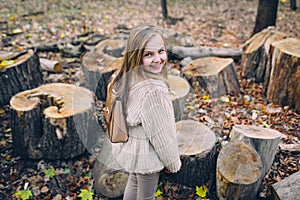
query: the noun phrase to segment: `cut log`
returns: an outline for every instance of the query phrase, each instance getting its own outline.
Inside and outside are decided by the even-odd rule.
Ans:
[[[214,185],[213,180],[215,180],[216,154],[216,137],[214,133],[205,125],[199,122],[191,120],[184,120],[176,122],[177,133],[177,137],[179,149],[180,157],[182,162],[182,166],[179,172],[175,174],[171,174],[167,175],[175,182],[181,184],[192,187],[198,186],[204,184],[211,188]]]
[[[272,192],[274,195],[274,200],[294,200],[299,199],[300,195],[300,183],[299,185],[300,177],[300,171],[297,172],[272,185]]]
[[[242,141],[250,145],[257,151],[260,156],[262,164],[262,165],[261,173],[263,177],[267,173],[271,166],[273,162],[275,155],[277,151],[278,145],[282,135],[281,133],[275,130],[269,128],[265,128],[253,125],[234,125],[230,134],[230,141]]]
[[[240,49],[219,48],[213,47],[206,47],[204,46],[192,47],[174,46],[170,48],[170,52],[173,54],[179,55],[177,57],[185,58],[186,57],[191,57],[192,59],[196,59],[206,57],[214,57],[231,58],[235,60],[240,60],[242,54],[242,50]]]
[[[173,106],[174,111],[175,119],[176,122],[182,120],[184,116],[184,113],[183,113],[186,101],[190,88],[190,86],[186,79],[182,78],[178,76],[170,75],[169,74],[167,79],[170,89]]]
[[[234,66],[233,59],[229,58],[208,57],[204,58],[200,58],[192,61],[186,66],[181,69],[185,77],[190,81],[192,86],[196,93],[200,93],[200,95],[209,95],[214,98],[219,97],[225,95],[229,93],[239,94],[240,88],[236,72]]]
[[[265,84],[267,98],[269,101],[279,105],[284,106],[288,105],[290,108],[294,108],[300,112],[300,103],[299,99],[300,93],[300,40],[293,38],[288,38],[272,43],[270,48],[273,48],[272,55],[270,59],[270,77],[268,83]]]
[[[41,69],[44,70],[51,72],[53,72],[57,73],[61,71],[62,69],[62,64],[58,62],[60,61],[47,60],[49,59],[40,58],[39,61],[40,61]]]
[[[94,168],[93,169],[94,188],[96,192],[97,193],[101,194],[109,198],[114,198],[122,196],[125,190],[129,174],[121,170],[117,170],[107,167],[107,162],[109,163],[110,161],[108,155],[110,155],[111,151],[111,144],[107,137],[103,137],[100,141],[98,145],[97,151],[95,151],[94,155],[96,159]]]
[[[73,85],[60,83],[53,83],[40,86],[34,89],[21,92],[12,97],[10,101],[11,109],[11,126],[13,138],[13,146],[14,150],[17,154],[26,158],[37,159],[43,158],[48,159],[63,159],[72,158],[81,154],[85,151],[85,148],[90,149],[98,142],[98,138],[104,132],[98,124],[94,109],[94,96],[92,92],[82,87],[77,87]]]
[[[241,141],[236,141],[227,143],[221,150],[218,156],[217,163],[216,172],[216,176],[217,194],[220,200],[232,200],[230,199],[248,200],[255,199],[259,185],[259,181],[261,176],[261,170],[260,172],[261,164],[260,157],[253,147]]]
[[[241,64],[242,68],[242,76],[249,79],[252,78],[255,82],[260,83],[264,82],[265,76],[269,74],[269,71],[266,71],[267,67],[266,68],[269,57],[269,52],[270,46],[272,42],[280,40],[287,36],[283,33],[275,30],[274,27],[269,27],[254,35],[244,44],[243,49],[242,60]]]
[[[0,74],[0,105],[8,104],[11,97],[19,92],[37,87],[44,82],[39,60],[38,56],[33,50],[24,51],[15,53],[8,53],[1,56]],[[4,64],[6,60],[7,64]]]

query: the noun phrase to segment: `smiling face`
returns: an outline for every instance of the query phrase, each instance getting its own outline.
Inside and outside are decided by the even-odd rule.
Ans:
[[[159,34],[155,34],[148,42],[145,47],[142,57],[142,63],[144,67],[144,69],[153,73],[160,73],[162,69],[166,63],[167,57],[166,51],[163,39],[162,38]]]

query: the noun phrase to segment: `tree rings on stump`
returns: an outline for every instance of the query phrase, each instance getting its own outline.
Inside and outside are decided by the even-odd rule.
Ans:
[[[237,141],[235,142],[230,142],[223,147],[218,155],[216,171],[217,189],[217,194],[220,200],[237,199],[246,200],[255,199],[261,175],[260,167],[261,169],[261,162],[260,157],[253,147],[241,141]]]
[[[180,156],[182,162],[182,166],[179,172],[175,174],[167,175],[173,180],[177,183],[192,187],[198,186],[202,184],[207,184],[207,182],[213,180],[215,176],[216,152],[216,137],[214,133],[205,125],[199,122],[192,120],[184,120],[176,122],[178,144]]]
[[[272,56],[270,62],[270,77],[268,83],[269,84],[265,84],[266,92],[267,99],[272,102],[279,105],[283,106],[287,105],[300,111],[300,103],[299,99],[300,95],[300,40],[293,38],[288,38],[270,44],[273,51]]]
[[[233,59],[229,58],[205,57],[206,58],[201,58],[194,60],[184,67],[182,69],[184,76],[190,81],[192,86],[196,93],[203,93],[199,95],[209,95],[213,98],[219,97],[231,92],[237,94],[240,92],[240,88],[236,72],[234,66]]]
[[[0,86],[1,84],[0,91],[0,105],[8,104],[11,97],[19,92],[37,87],[44,82],[39,60],[38,56],[33,50],[24,51],[15,53],[8,52],[4,53],[0,56]]]
[[[73,85],[61,83],[53,83],[51,84],[42,85],[37,88],[31,90],[27,90],[17,94],[11,98],[10,102],[11,108],[11,123],[14,151],[21,156],[33,159],[38,159],[42,158],[49,159],[65,159],[74,157],[82,154],[85,150],[90,148],[97,143],[99,136],[103,132],[97,121],[97,117],[94,113],[94,96],[92,92],[82,87],[78,87]]]
[[[190,86],[186,79],[182,78],[178,76],[170,75],[169,74],[167,79],[171,92],[171,96],[173,104],[174,113],[175,117],[175,121],[179,121],[183,119],[183,113],[187,97],[188,94],[190,90]]]

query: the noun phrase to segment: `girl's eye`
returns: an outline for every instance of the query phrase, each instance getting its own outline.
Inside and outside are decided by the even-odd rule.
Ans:
[[[151,53],[146,53],[145,52],[144,57],[150,57],[151,55]]]

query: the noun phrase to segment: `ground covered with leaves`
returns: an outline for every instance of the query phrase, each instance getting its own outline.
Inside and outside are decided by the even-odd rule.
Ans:
[[[64,0],[51,0],[47,1],[29,0],[21,1],[17,0],[5,1],[1,0],[0,16],[1,44],[1,50],[10,51],[18,51],[28,48],[48,45],[54,43],[67,46],[76,38],[83,38],[85,33],[95,33],[108,38],[113,36],[122,28],[131,28],[142,23],[146,23],[173,30],[181,34],[189,35],[194,46],[212,46],[222,48],[241,48],[244,43],[251,35],[254,25],[258,1],[244,0],[239,1],[235,0],[227,1],[216,0],[204,1],[168,1],[169,16],[184,19],[176,22],[163,19],[161,12],[160,1],[115,0],[111,1],[81,0],[68,1]],[[0,108],[0,199],[11,199],[31,197],[31,199],[89,199],[92,195],[94,199],[107,199],[99,194],[92,194],[93,184],[92,170],[95,162],[93,156],[87,153],[74,159],[49,161],[45,160],[26,160],[13,153],[12,135],[10,124],[10,109],[7,105]],[[220,142],[226,142],[233,126],[239,124],[253,124],[271,128],[279,131],[284,135],[281,144],[300,144],[300,114],[287,107],[281,107],[268,102],[263,93],[262,85],[254,83],[250,80],[243,79],[240,75],[240,64],[238,60],[235,64],[238,74],[242,93],[238,95],[229,95],[223,98],[213,99],[195,94],[191,94],[188,98],[185,110],[185,118],[194,119],[204,123],[216,133]],[[270,186],[299,170],[299,151],[283,150],[279,148],[277,152],[272,166],[265,178],[257,198],[266,199],[270,198]],[[59,48],[53,48],[44,52],[40,51],[38,56],[60,61],[63,65],[63,70],[59,73],[43,72],[46,82],[60,82],[76,84],[80,81],[80,53],[72,56],[66,54]],[[277,19],[277,29],[292,37],[300,38],[300,11],[290,11],[288,2],[280,1]],[[161,192],[160,199],[199,199],[196,189],[166,181],[161,181],[158,186]],[[217,195],[209,190],[206,198],[215,199]]]

